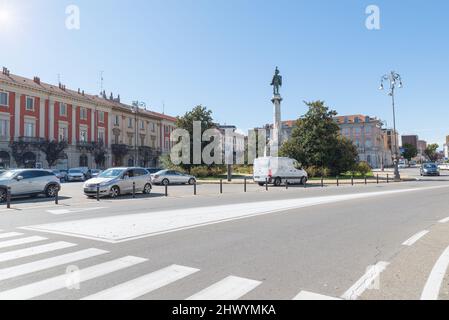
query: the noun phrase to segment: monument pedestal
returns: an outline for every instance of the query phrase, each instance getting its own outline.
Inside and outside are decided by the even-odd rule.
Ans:
[[[271,100],[274,106],[274,117],[273,128],[271,137],[270,142],[270,156],[275,157],[279,157],[279,150],[282,143],[282,130],[281,111],[281,107],[282,97],[278,94],[273,96],[272,100]]]

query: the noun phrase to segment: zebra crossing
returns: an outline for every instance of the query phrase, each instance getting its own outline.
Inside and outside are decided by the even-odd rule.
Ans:
[[[0,234],[0,289],[0,300],[14,300],[45,299],[46,295],[54,293],[60,290],[67,290],[68,297],[75,284],[80,289],[76,294],[82,300],[132,300],[141,298],[158,290],[194,275],[201,275],[201,270],[197,268],[175,264],[144,274],[140,274],[130,280],[108,286],[116,271],[126,272],[129,268],[147,263],[148,259],[134,256],[114,257],[108,257],[110,251],[93,248],[81,248],[79,244],[63,241],[54,241],[45,237],[12,232]],[[258,289],[263,283],[257,280],[244,278],[233,275],[229,275],[223,279],[206,285],[203,289],[184,299],[189,300],[238,300],[243,298],[248,294]],[[284,298],[297,300],[306,299],[333,299],[329,297],[302,291],[298,295]],[[92,281],[103,284],[97,292],[84,292],[82,284]],[[80,263],[87,266],[72,273],[67,271],[71,264]],[[23,276],[35,275],[32,282],[23,284]],[[66,272],[58,271],[57,275],[48,276],[53,272],[60,269]],[[1,283],[6,281],[10,281],[4,289]],[[21,284],[14,286],[14,282],[19,279]],[[95,258],[100,261],[98,264],[91,261]],[[26,259],[27,262],[20,263],[21,259]],[[32,277],[24,277],[26,281]]]

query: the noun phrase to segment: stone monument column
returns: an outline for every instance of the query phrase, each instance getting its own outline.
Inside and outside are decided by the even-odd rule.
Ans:
[[[271,85],[273,86],[273,95],[272,102],[274,106],[274,113],[273,126],[270,137],[270,156],[275,157],[279,157],[279,150],[282,143],[282,131],[281,108],[281,103],[283,99],[280,94],[279,90],[282,85],[282,77],[280,74],[278,67],[276,67],[275,74],[272,81]]]

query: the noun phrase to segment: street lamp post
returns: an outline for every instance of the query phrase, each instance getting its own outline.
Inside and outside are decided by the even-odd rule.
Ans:
[[[144,102],[137,101],[133,101],[133,104],[132,102],[133,107],[132,112],[134,113],[135,117],[135,166],[137,166],[139,165],[139,161],[138,142],[138,138],[139,126],[138,117],[139,109],[142,108],[146,109],[146,103]]]
[[[395,102],[395,92],[396,88],[402,88],[403,86],[402,79],[400,75],[393,71],[391,73],[386,75],[382,76],[380,90],[384,90],[384,82],[387,81],[389,82],[390,90],[389,94],[392,98],[393,120],[394,130],[393,135],[394,133],[394,140],[395,148],[394,152],[395,156],[394,163],[394,171],[395,181],[400,181],[401,179],[399,169],[399,160],[398,147],[398,143],[396,135],[396,125]]]

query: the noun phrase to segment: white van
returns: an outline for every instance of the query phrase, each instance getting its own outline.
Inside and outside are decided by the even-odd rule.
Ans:
[[[308,178],[307,172],[300,167],[298,161],[289,158],[275,157],[262,157],[256,159],[254,162],[254,181],[261,186],[265,185],[267,180],[269,184],[274,184],[275,186],[279,186],[283,183],[293,184],[297,183],[304,184],[307,182]]]

